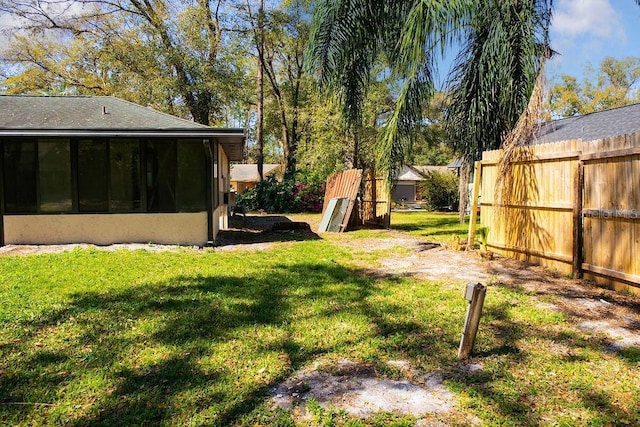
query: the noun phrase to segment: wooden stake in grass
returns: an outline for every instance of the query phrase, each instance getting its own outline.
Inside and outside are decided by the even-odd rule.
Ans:
[[[473,349],[481,315],[486,292],[486,287],[478,282],[477,284],[471,283],[466,286],[465,293],[465,297],[470,303],[467,309],[463,332],[458,353],[458,359],[463,360],[469,357]]]

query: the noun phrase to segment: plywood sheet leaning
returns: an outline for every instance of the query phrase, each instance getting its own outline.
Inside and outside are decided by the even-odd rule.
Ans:
[[[325,215],[329,204],[332,199],[337,199],[348,198],[349,202],[341,225],[339,231],[345,231],[352,211],[355,204],[362,180],[363,171],[360,169],[352,169],[344,171],[338,172],[330,176],[327,180],[323,208],[323,219]]]
[[[349,198],[331,198],[323,214],[322,219],[318,228],[318,232],[339,232],[343,231],[343,225],[345,222],[345,217],[351,201]]]

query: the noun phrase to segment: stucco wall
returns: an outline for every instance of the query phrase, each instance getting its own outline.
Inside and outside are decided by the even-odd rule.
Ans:
[[[207,241],[207,212],[194,213],[95,214],[41,215],[4,215],[4,230],[5,244],[44,244],[89,243],[101,245],[117,243],[145,243],[195,245],[204,246]]]

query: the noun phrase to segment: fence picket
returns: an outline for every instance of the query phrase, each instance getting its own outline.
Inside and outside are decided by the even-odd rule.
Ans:
[[[501,151],[483,152],[483,175],[481,191],[481,225],[489,229],[487,243],[491,249],[503,254],[551,266],[566,273],[581,267],[588,276],[605,285],[620,289],[627,289],[640,293],[640,258],[636,256],[640,250],[640,155],[640,133],[593,141],[571,140],[519,149],[516,163],[512,163],[504,180],[508,183],[506,197],[500,200],[495,193]],[[576,255],[575,225],[580,228],[582,250]],[[582,186],[575,187],[580,159],[584,159],[582,170]],[[564,153],[581,153],[580,158],[562,155]],[[574,240],[566,234],[574,229]],[[574,204],[581,197],[579,208]]]

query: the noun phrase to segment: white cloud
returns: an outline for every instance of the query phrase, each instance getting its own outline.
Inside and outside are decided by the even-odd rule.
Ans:
[[[606,39],[626,39],[620,15],[616,12],[611,4],[610,0],[558,0],[551,27],[556,34],[567,41],[572,41],[580,37],[589,36]]]

